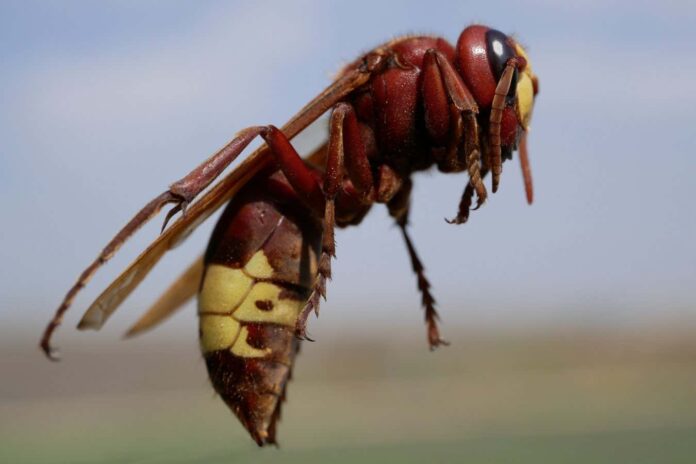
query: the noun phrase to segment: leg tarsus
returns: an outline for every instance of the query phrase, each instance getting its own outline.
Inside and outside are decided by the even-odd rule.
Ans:
[[[487,199],[487,192],[481,176],[479,159],[480,155],[479,150],[473,150],[470,154],[467,161],[470,177],[470,183],[477,196],[477,202],[473,210],[477,210],[484,204]]]
[[[481,153],[479,141],[477,121],[474,113],[470,112],[466,115],[467,127],[466,141],[464,146],[466,155],[464,162],[467,168],[470,180],[469,181],[477,195],[477,206],[473,209],[477,209],[484,204],[487,198],[487,191],[482,179],[481,158]]]
[[[307,322],[310,314],[313,312],[318,318],[320,307],[320,301],[322,297],[326,301],[326,280],[330,278],[330,257],[324,252],[322,252],[319,269],[314,283],[312,291],[305,305],[300,312],[296,321],[295,328],[295,336],[299,339],[304,340],[315,341],[308,337],[306,333]]]
[[[460,201],[456,217],[452,219],[446,219],[444,220],[450,224],[462,224],[467,222],[469,217],[470,211],[475,211],[484,203],[478,204],[472,208],[473,196],[475,192],[475,188],[470,181],[465,188]],[[481,180],[487,174],[487,170],[483,168],[480,172]]]
[[[401,231],[409,253],[413,270],[416,274],[418,288],[421,293],[422,297],[421,303],[425,310],[425,320],[427,327],[428,342],[431,350],[433,350],[440,346],[447,345],[450,343],[441,338],[437,322],[439,317],[435,308],[435,300],[430,291],[431,286],[427,278],[425,277],[424,268],[418,256],[407,231],[406,226],[406,220],[397,221]]]
[[[308,316],[313,312],[318,316],[320,294],[315,290],[313,290],[306,304],[298,316],[295,326],[295,337],[301,340],[315,341],[309,337],[306,332]]]
[[[326,281],[331,279],[331,260],[335,255],[335,247],[333,241],[334,207],[334,200],[327,200],[326,204],[324,220],[325,229],[322,241],[322,252],[319,263],[317,275],[310,295],[305,305],[298,316],[295,327],[295,333],[298,338],[302,339],[306,339],[306,324],[309,316],[313,311],[318,318],[320,307],[320,298],[326,299]]]
[[[182,199],[177,201],[180,201],[173,207],[169,210],[163,222],[160,233],[163,233],[165,229],[170,220],[180,211],[182,212],[182,216],[185,216],[188,203],[187,201]]]
[[[457,225],[465,223],[468,221],[470,211],[474,192],[473,186],[469,183],[466,187],[462,195],[459,205],[457,214],[455,218],[449,219],[445,219],[446,222],[450,224],[457,224]]]
[[[99,268],[108,261],[129,238],[144,224],[157,214],[166,204],[178,201],[177,197],[169,191],[165,191],[151,201],[144,207],[121,229],[104,248],[95,260],[84,270],[75,283],[68,291],[45,330],[39,345],[49,359],[58,360],[58,352],[51,345],[51,339],[54,332],[62,322],[64,315],[81,289],[85,287]]]

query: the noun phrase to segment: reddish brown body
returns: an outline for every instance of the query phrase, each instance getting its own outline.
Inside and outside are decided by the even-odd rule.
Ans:
[[[157,324],[200,288],[199,305],[201,345],[213,386],[260,445],[274,443],[277,421],[295,357],[311,311],[318,312],[320,298],[326,296],[326,281],[331,277],[331,259],[335,256],[334,227],[359,224],[375,203],[384,203],[400,228],[418,281],[431,349],[445,343],[440,337],[434,303],[424,271],[407,231],[412,173],[436,166],[441,172],[468,172],[469,176],[454,223],[465,223],[476,195],[478,208],[488,196],[482,177],[491,172],[493,193],[497,190],[503,161],[519,148],[529,203],[533,196],[525,146],[526,133],[538,84],[523,49],[512,37],[478,24],[464,29],[455,47],[438,37],[404,37],[378,47],[346,67],[337,80],[280,130],[271,125],[246,128],[217,153],[148,204],[122,229],[69,291],[42,338],[41,347],[50,354],[50,337],[76,294],[129,236],[168,203],[177,203],[166,218],[182,210],[226,168],[257,135],[268,144],[239,169],[210,190],[99,297],[85,315],[79,327],[98,328],[151,269],[162,254],[228,198],[233,197],[215,229],[201,267],[193,266],[134,327],[133,334]],[[331,113],[327,142],[311,157],[316,164],[305,163],[289,140],[328,109]]]

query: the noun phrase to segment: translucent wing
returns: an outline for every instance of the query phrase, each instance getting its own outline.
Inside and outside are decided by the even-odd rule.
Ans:
[[[166,252],[173,248],[187,237],[196,228],[246,184],[249,179],[268,163],[269,158],[256,156],[246,160],[238,169],[231,173],[198,201],[191,206],[185,215],[175,222],[167,229],[115,280],[107,288],[92,304],[85,313],[78,325],[78,329],[100,329],[107,319],[141,282]]]
[[[204,265],[203,256],[200,256],[175,281],[157,300],[149,309],[128,331],[125,336],[131,337],[148,330],[161,323],[179,309],[197,293],[202,277],[204,269]]]
[[[131,337],[153,328],[165,320],[196,295],[204,272],[204,259],[201,255],[189,266],[128,331],[125,336]],[[306,158],[308,162],[319,165],[324,161],[326,149],[326,142]],[[321,130],[320,126],[316,126],[316,130]],[[84,315],[83,322],[88,315]],[[312,130],[313,125],[307,130]],[[325,127],[323,131],[325,137]]]
[[[265,144],[251,154],[242,164],[215,185],[189,208],[186,213],[160,235],[97,299],[90,307],[79,324],[79,328],[99,329],[123,301],[138,285],[166,252],[184,239],[216,210],[225,203],[255,174],[271,162]],[[167,192],[147,204],[112,240],[92,264],[85,269],[76,282],[69,290],[44,332],[40,345],[48,357],[56,359],[50,344],[52,334],[62,321],[64,314],[71,305],[78,292],[87,284],[98,268],[110,259],[127,239],[145,223],[157,214],[164,204],[163,199]],[[281,129],[290,140],[348,94],[368,81],[371,73],[362,67],[348,71],[310,102]]]

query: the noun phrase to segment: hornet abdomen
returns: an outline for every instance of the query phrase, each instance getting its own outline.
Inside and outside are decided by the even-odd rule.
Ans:
[[[300,347],[295,334],[296,320],[310,293],[317,271],[317,258],[321,245],[322,226],[304,207],[280,171],[267,170],[261,173],[228,204],[215,229],[205,256],[205,270],[200,288],[198,309],[200,344],[214,388],[248,430],[258,444],[275,443],[275,429],[295,355]]]

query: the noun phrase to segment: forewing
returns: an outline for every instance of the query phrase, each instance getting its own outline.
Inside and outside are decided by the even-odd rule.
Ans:
[[[214,212],[227,201],[258,172],[270,163],[271,159],[264,145],[251,154],[241,165],[216,184],[187,210],[186,214],[181,217],[160,235],[90,306],[80,322],[77,328],[98,330],[125,299],[139,284],[167,251],[177,245]],[[347,73],[326,89],[308,104],[281,129],[291,139],[348,94],[369,80],[370,74],[363,70],[356,69]],[[321,146],[314,153],[309,161],[317,161],[325,152]]]
[[[128,331],[125,336],[130,337],[134,336],[151,329],[160,324],[188,301],[195,296],[198,290],[204,270],[204,261],[202,255],[190,265],[141,317]],[[307,156],[306,161],[315,165],[322,165],[325,159],[327,145],[326,142],[315,149],[312,153]]]
[[[271,160],[261,156],[259,152],[255,152],[251,157],[245,160],[243,164],[218,183],[198,201],[191,206],[188,211],[167,229],[115,280],[109,286],[92,304],[85,313],[78,325],[78,329],[93,329],[98,330],[125,299],[141,282],[166,252],[180,243],[197,227],[222,205],[228,201],[235,193],[245,185],[247,181]]]
[[[161,323],[194,297],[198,290],[202,277],[204,269],[204,260],[202,255],[193,262],[156,301],[126,333],[126,337],[131,337],[153,328]]]

